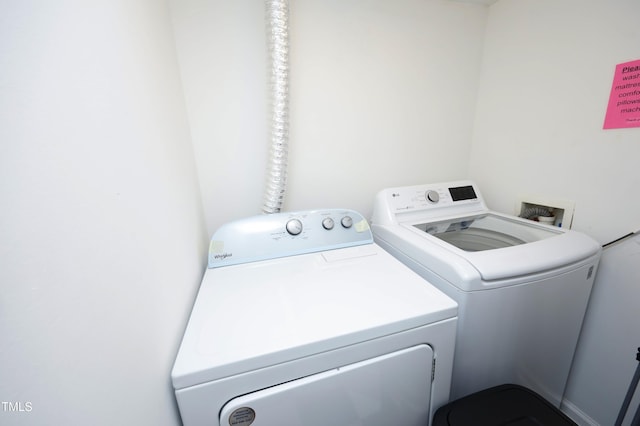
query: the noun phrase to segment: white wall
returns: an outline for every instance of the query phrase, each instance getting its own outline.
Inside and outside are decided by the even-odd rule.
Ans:
[[[235,219],[260,213],[267,156],[267,85],[264,2],[245,0],[170,0],[177,50],[198,170],[209,235],[222,224]]]
[[[435,0],[368,1],[342,0],[298,0],[290,2],[291,72],[290,165],[285,210],[334,207],[351,207],[369,216],[374,194],[383,187],[466,177],[482,47],[487,11],[486,6]],[[171,0],[178,50],[209,232],[228,220],[260,213],[268,144],[267,129],[266,50],[263,2],[247,1]]]
[[[528,194],[554,199],[567,199],[576,202],[573,228],[585,232],[604,243],[640,228],[640,199],[637,195],[640,178],[637,165],[640,154],[640,129],[602,130],[607,102],[616,64],[640,58],[640,27],[636,24],[640,11],[640,3],[635,0],[499,0],[489,10],[469,174],[481,187],[488,205],[494,209],[513,214],[516,202],[522,194]],[[640,345],[616,318],[630,317],[629,310],[603,317],[603,311],[640,300],[640,287],[616,282],[616,275],[609,272],[623,267],[629,277],[637,278],[638,270],[633,264],[605,254],[601,263],[602,273],[598,273],[576,359],[563,405],[582,424],[612,425],[635,367],[633,357],[635,348]],[[595,377],[600,378],[598,388],[593,388]],[[614,348],[605,342],[615,342]]]
[[[640,32],[636,17],[640,16],[640,3],[635,0],[521,0],[517,1],[501,0],[490,7],[469,174],[480,186],[490,207],[513,214],[516,202],[522,194],[538,195],[553,199],[567,199],[575,202],[574,229],[584,231],[603,243],[640,228],[640,198],[634,196],[640,183],[640,176],[637,172],[637,160],[640,156],[639,129],[602,130],[615,65],[639,58]]]
[[[174,425],[179,423],[170,380],[170,371],[205,262],[206,237],[187,120],[167,6],[162,1],[148,0],[41,1],[33,0],[3,0],[0,18],[0,307],[0,401],[31,405],[31,412],[10,412],[0,405],[0,424]]]
[[[640,327],[638,327],[638,304],[640,297],[638,256],[640,256],[640,234],[605,248],[598,272],[596,284],[593,290],[591,303],[583,325],[583,331],[575,358],[564,401],[564,409],[586,425],[614,425],[632,378],[638,366],[636,358],[637,350],[640,345]],[[629,425],[640,402],[640,396],[637,392],[629,408],[627,420],[623,425]]]

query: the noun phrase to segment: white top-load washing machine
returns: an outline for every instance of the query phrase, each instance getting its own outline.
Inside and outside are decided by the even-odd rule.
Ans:
[[[537,392],[557,406],[561,402],[602,248],[591,238],[583,234],[491,211],[487,208],[476,185],[470,180],[385,189],[376,196],[371,226],[376,242],[430,282],[459,303],[458,330],[452,382],[452,400],[482,389],[506,383],[523,385]]]
[[[355,211],[330,209],[258,216],[230,223],[220,228],[211,239],[208,268],[201,284],[172,372],[172,379],[181,416],[185,425],[300,426],[353,425],[386,426],[399,424],[413,426],[429,425],[434,411],[449,400],[457,315],[457,304],[375,244],[368,223]]]

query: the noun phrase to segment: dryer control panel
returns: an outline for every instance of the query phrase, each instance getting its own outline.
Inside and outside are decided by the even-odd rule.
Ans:
[[[225,224],[214,233],[210,243],[208,264],[210,268],[277,258],[373,243],[373,237],[368,223],[361,214],[355,211],[343,209],[301,211],[255,216]]]

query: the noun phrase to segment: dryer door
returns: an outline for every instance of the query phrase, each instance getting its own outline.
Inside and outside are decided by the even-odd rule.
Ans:
[[[323,426],[330,425],[353,426],[359,425],[376,426],[400,425],[407,426],[423,426],[429,423],[431,380],[433,360],[433,349],[427,345],[419,345],[414,347],[299,379],[236,398],[228,402],[221,411],[220,426],[266,426],[270,425],[289,426]]]

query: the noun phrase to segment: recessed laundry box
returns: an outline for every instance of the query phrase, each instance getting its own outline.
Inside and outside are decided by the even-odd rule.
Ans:
[[[202,281],[172,372],[172,379],[181,416],[185,425],[300,426],[352,425],[387,426],[391,425],[424,426],[430,424],[434,411],[449,401],[457,316],[457,304],[374,243],[368,223],[358,212],[330,209],[256,216],[224,225],[213,236],[210,247],[209,266]]]
[[[476,185],[469,181],[452,182],[385,189],[376,196],[371,226],[376,242],[420,275],[459,303],[458,331],[452,383],[452,399],[456,399],[490,387],[508,383],[522,385],[534,391],[557,407],[561,402],[602,248],[591,238],[581,233],[538,223],[492,211],[487,208]]]

